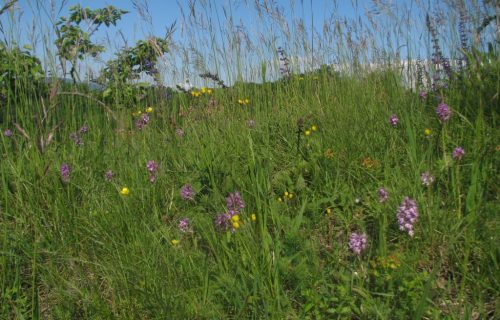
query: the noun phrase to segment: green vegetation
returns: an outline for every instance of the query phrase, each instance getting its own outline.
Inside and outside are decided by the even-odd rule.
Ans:
[[[112,6],[100,9],[92,10],[88,8],[82,8],[79,4],[69,8],[71,13],[69,17],[60,17],[55,26],[57,37],[55,44],[57,48],[61,66],[63,71],[63,76],[66,76],[66,63],[69,62],[71,66],[70,74],[74,82],[79,78],[76,69],[77,60],[82,60],[86,55],[90,55],[94,57],[106,50],[104,46],[93,43],[90,38],[99,28],[103,24],[106,26],[115,25],[122,15],[127,13],[127,11],[118,9]],[[87,29],[83,30],[80,25],[83,21],[87,23]]]
[[[120,52],[103,74],[110,85],[104,92],[94,91],[84,85],[66,85],[55,79],[48,83],[39,82],[40,62],[27,51],[1,46],[0,169],[0,319],[432,319],[492,319],[500,316],[498,223],[500,139],[498,121],[500,82],[500,61],[498,51],[471,46],[466,52],[467,66],[453,71],[434,87],[419,80],[414,90],[405,85],[400,72],[390,64],[371,73],[360,66],[353,72],[335,72],[329,66],[271,81],[262,65],[262,84],[238,82],[228,87],[208,86],[217,75],[205,76],[205,86],[182,92],[127,81],[155,68],[160,56],[169,50],[168,40],[156,38]],[[415,221],[411,220],[413,199],[419,215]],[[76,61],[78,54],[64,59]]]

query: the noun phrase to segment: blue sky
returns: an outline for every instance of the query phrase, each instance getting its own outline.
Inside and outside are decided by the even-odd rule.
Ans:
[[[446,15],[441,1],[386,0],[382,1],[354,0],[257,0],[261,5],[258,10],[254,5],[255,0],[67,0],[64,7],[59,11],[62,0],[19,0],[16,6],[14,20],[7,13],[0,17],[3,32],[0,36],[11,42],[34,45],[34,53],[42,59],[48,70],[54,58],[54,44],[55,36],[51,24],[61,16],[66,16],[70,6],[79,3],[82,7],[98,8],[110,5],[129,11],[118,23],[116,27],[102,28],[92,38],[95,42],[106,45],[107,51],[96,60],[90,59],[81,64],[86,70],[91,69],[95,72],[109,59],[126,44],[131,46],[137,41],[152,36],[163,37],[168,26],[177,21],[177,28],[172,39],[179,48],[195,48],[206,58],[205,65],[209,69],[211,55],[218,57],[217,65],[223,65],[224,54],[234,57],[234,52],[230,53],[228,33],[223,31],[243,25],[253,45],[262,47],[259,36],[273,42],[264,45],[271,46],[270,50],[260,49],[248,54],[237,52],[249,64],[258,64],[262,60],[271,59],[277,46],[293,47],[292,36],[301,30],[296,29],[298,20],[302,20],[306,30],[306,43],[301,43],[297,46],[320,47],[324,44],[313,39],[311,30],[324,37],[324,22],[330,20],[342,21],[347,20],[370,31],[368,14],[384,32],[374,31],[371,37],[379,46],[390,52],[399,51],[403,59],[407,56],[408,50],[424,58],[429,55],[428,36],[425,31],[424,18],[426,11],[435,16]],[[292,38],[288,38],[275,20],[261,18],[257,12],[267,4],[280,9],[286,23],[290,25]],[[177,56],[170,57],[170,69],[179,69],[178,75],[169,75],[176,80],[194,73],[193,66],[184,65],[187,57],[182,57],[187,51],[178,50]],[[205,25],[198,26],[189,18],[192,8],[217,29],[212,31]],[[297,59],[309,59],[303,49],[296,49],[293,53]],[[325,48],[320,60],[330,62],[336,59],[327,55],[331,48]],[[354,41],[364,35],[353,33]],[[344,26],[344,34],[350,29]],[[397,12],[391,16],[390,10]],[[141,15],[141,10],[147,14]],[[232,18],[228,24],[228,17]]]
[[[116,52],[126,44],[130,46],[136,42],[149,36],[163,36],[169,26],[176,22],[177,30],[173,35],[173,40],[181,44],[186,44],[183,32],[182,11],[186,17],[191,9],[190,2],[195,3],[197,9],[201,9],[201,3],[211,7],[213,11],[206,16],[224,15],[224,9],[230,9],[234,21],[251,27],[256,13],[247,10],[253,1],[233,0],[208,0],[204,1],[172,0],[111,0],[97,1],[69,0],[65,2],[58,0],[19,0],[16,9],[17,19],[12,22],[6,14],[1,19],[4,25],[10,27],[9,37],[20,45],[28,44],[34,47],[35,54],[43,59],[47,70],[54,59],[53,53],[54,49],[53,44],[55,37],[51,25],[61,16],[67,16],[71,6],[76,4],[93,9],[110,5],[129,11],[117,24],[116,27],[102,28],[94,35],[93,40],[98,43],[105,44],[109,49],[100,56],[101,63],[113,57],[113,53]],[[336,10],[339,15],[353,18],[357,14],[350,1],[340,1],[334,6],[332,1],[307,0],[303,1],[299,0],[294,1],[294,9],[290,5],[290,1],[271,1],[284,10],[284,15],[288,17],[302,18],[307,26],[311,26],[311,23],[319,24],[330,15],[332,10]],[[101,65],[98,61],[86,61],[96,69]],[[33,29],[37,35],[34,37],[29,36]],[[145,11],[146,15],[140,15],[140,11]],[[152,19],[147,21],[144,16]],[[64,3],[64,7],[59,7]]]

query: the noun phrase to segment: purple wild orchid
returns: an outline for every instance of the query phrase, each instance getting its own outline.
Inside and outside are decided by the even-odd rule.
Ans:
[[[186,232],[190,231],[190,226],[189,219],[187,218],[183,218],[179,220],[179,222],[178,227],[180,231],[186,233]]]
[[[386,202],[388,198],[389,195],[387,191],[382,187],[381,187],[378,192],[379,198],[379,202],[382,203]]]
[[[180,137],[184,137],[185,133],[181,128],[177,128],[175,131],[176,136]]]
[[[456,147],[453,152],[452,155],[453,159],[457,160],[457,161],[461,160],[465,153],[464,149],[461,147]]]
[[[226,198],[226,202],[228,210],[230,216],[233,216],[240,213],[241,209],[243,209],[245,206],[240,194],[237,190],[236,192],[232,193]]]
[[[149,177],[149,181],[152,183],[156,181],[156,176],[158,168],[158,164],[153,160],[149,160],[146,165],[146,167],[148,171]]]
[[[432,185],[434,183],[435,179],[430,173],[426,171],[421,174],[421,179],[422,185],[427,187]]]
[[[9,138],[12,137],[13,133],[12,130],[8,129],[6,129],[3,133],[5,137]]]
[[[391,126],[395,127],[397,126],[399,122],[399,117],[398,119],[397,115],[393,114],[394,115],[391,115],[389,119],[389,124],[390,122]]]
[[[414,225],[417,220],[419,215],[417,206],[416,201],[408,197],[406,197],[400,206],[397,211],[397,218],[400,230],[408,232],[409,235],[412,236],[414,235]]]
[[[231,215],[227,213],[220,213],[215,217],[214,222],[215,227],[220,230],[228,230],[231,225]]]
[[[67,183],[70,181],[71,167],[66,163],[62,163],[60,170],[61,177],[63,182]]]
[[[362,233],[357,233],[353,232],[350,236],[349,243],[349,247],[352,251],[358,255],[359,255],[366,249],[367,243],[367,238],[366,234]]]
[[[436,109],[436,113],[441,122],[443,122],[443,123],[447,121],[451,118],[452,114],[452,112],[449,106],[443,102],[441,102]]]
[[[194,200],[194,197],[195,193],[191,185],[187,184],[183,186],[182,185],[180,192],[181,197],[185,200]]]
[[[107,182],[111,182],[113,178],[113,174],[112,170],[109,170],[105,172],[104,177]]]

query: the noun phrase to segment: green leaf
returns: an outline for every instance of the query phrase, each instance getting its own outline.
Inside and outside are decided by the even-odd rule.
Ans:
[[[295,191],[300,191],[305,189],[306,187],[306,183],[304,177],[300,173],[299,175],[296,182],[295,187]]]

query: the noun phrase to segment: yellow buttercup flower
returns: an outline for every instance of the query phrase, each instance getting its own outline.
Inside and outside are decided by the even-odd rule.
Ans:
[[[235,222],[239,222],[240,220],[240,219],[239,215],[235,215],[231,217],[231,219],[233,223]]]
[[[289,193],[290,192],[285,191],[284,194],[285,197],[288,197]]]
[[[212,89],[207,89],[207,94],[210,94],[208,95],[212,94],[213,90],[212,92]]]
[[[292,194],[294,193],[289,193],[288,198],[291,199],[292,199],[294,195]]]
[[[432,130],[428,128],[427,127],[424,131],[424,135],[426,136],[430,136],[432,134]]]
[[[307,130],[303,133],[307,136],[309,136],[311,133],[311,131],[309,130]]]
[[[278,201],[281,202],[284,200],[280,197],[278,197]]]
[[[152,107],[148,107],[146,110],[147,113],[152,113],[153,112],[153,108]]]
[[[120,195],[125,196],[129,195],[129,189],[127,187],[123,187],[120,191],[120,193],[119,191]]]
[[[257,217],[256,214],[251,214],[251,221],[256,221]]]
[[[207,92],[207,88],[203,87],[201,89],[201,93],[206,93]]]
[[[176,246],[177,245],[181,242],[180,241],[176,239],[174,239],[170,241],[172,245]]]
[[[240,223],[236,221],[234,221],[233,223],[232,221],[232,226],[234,229],[238,229],[240,227]]]
[[[333,211],[331,208],[327,208],[326,211],[326,212],[329,216]]]
[[[246,105],[248,104],[250,100],[246,98],[247,99],[238,99],[238,103],[241,105]]]
[[[317,126],[315,125],[314,124],[311,128],[312,131],[317,131]]]

